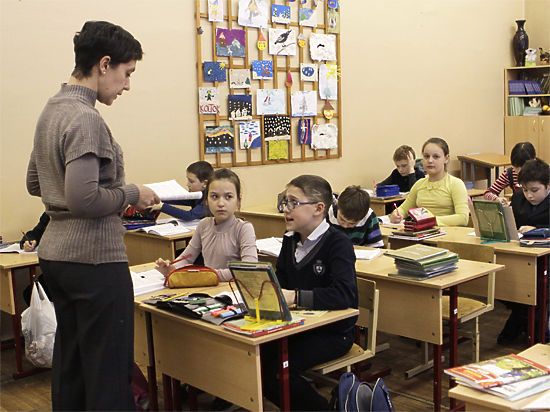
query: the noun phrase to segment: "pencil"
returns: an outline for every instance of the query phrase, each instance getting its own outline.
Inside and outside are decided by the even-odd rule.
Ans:
[[[21,231],[23,235],[23,241],[27,241],[28,239],[26,233],[23,231]]]

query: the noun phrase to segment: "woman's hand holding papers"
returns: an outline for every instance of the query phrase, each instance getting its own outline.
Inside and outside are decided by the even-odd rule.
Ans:
[[[148,187],[141,185],[137,185],[139,192],[139,198],[138,202],[134,206],[139,210],[144,210],[160,202],[160,198],[153,190]]]

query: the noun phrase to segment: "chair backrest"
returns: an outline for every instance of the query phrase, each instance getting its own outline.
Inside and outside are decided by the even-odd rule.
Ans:
[[[366,346],[365,350],[370,350],[375,354],[376,342],[376,337],[378,314],[379,292],[376,288],[376,282],[367,279],[357,278],[360,315],[356,325],[368,328],[368,332]]]

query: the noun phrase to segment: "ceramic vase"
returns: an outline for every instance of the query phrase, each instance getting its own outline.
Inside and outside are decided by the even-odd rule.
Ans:
[[[517,66],[525,66],[525,51],[529,46],[529,39],[527,34],[524,28],[525,20],[516,20],[517,26],[517,30],[513,38],[513,51]]]

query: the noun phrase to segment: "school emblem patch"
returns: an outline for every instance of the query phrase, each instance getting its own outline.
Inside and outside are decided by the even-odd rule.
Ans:
[[[325,271],[325,267],[322,261],[321,260],[318,260],[314,263],[313,268],[313,272],[316,274],[314,275],[321,276]]]

